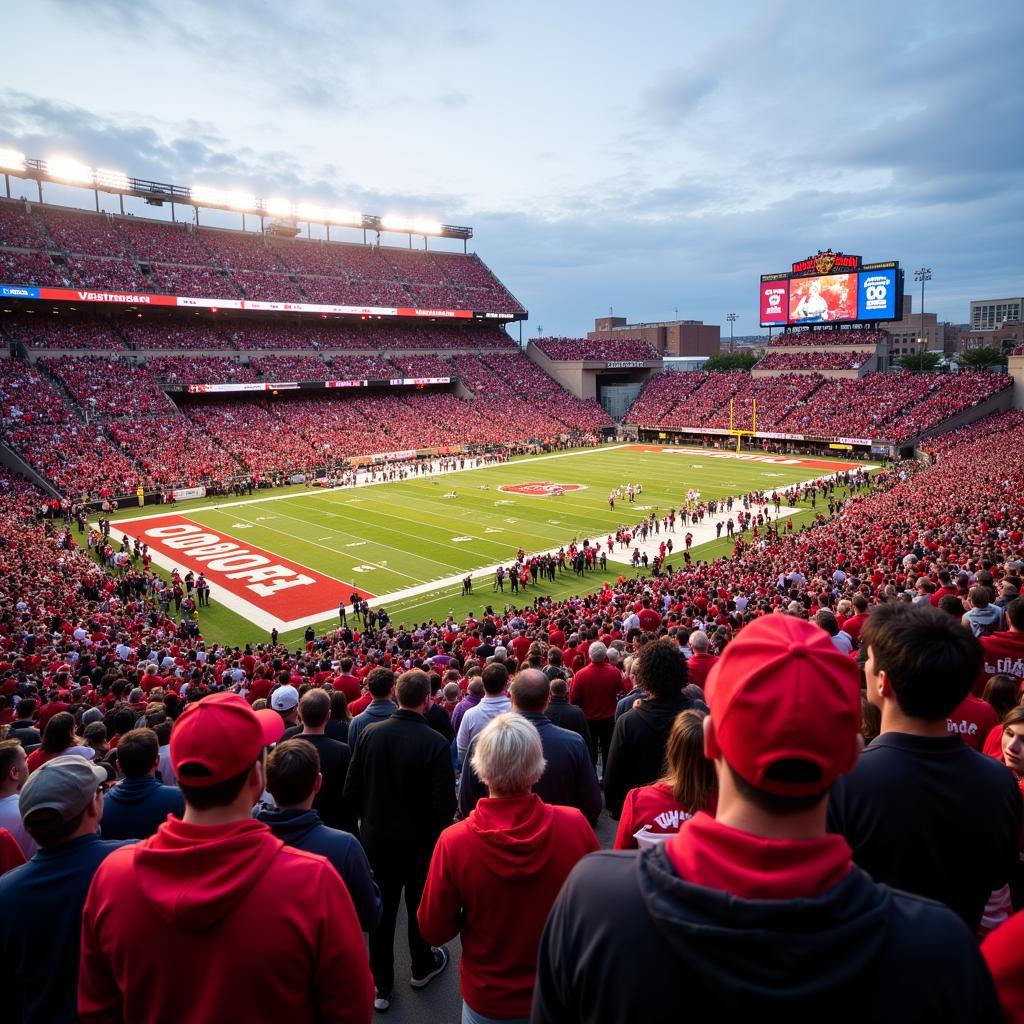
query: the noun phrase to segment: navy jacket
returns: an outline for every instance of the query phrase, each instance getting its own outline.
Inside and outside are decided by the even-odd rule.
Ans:
[[[382,700],[374,699],[360,714],[355,716],[348,725],[348,744],[350,749],[354,750],[359,734],[366,726],[382,721],[390,717],[397,709],[397,704],[390,700]]]
[[[626,795],[630,789],[655,782],[665,772],[665,753],[668,737],[676,718],[681,712],[692,709],[708,711],[704,702],[679,695],[670,699],[648,699],[616,720],[604,773],[604,792],[607,809],[614,819],[620,816]]]
[[[372,931],[380,921],[381,905],[380,894],[365,854],[357,840],[350,833],[325,826],[315,810],[287,809],[262,810],[257,816],[258,820],[268,824],[275,836],[296,849],[327,857],[345,883],[353,900],[363,931]]]
[[[124,779],[105,795],[101,829],[102,839],[109,840],[143,839],[154,835],[158,828],[171,814],[180,817],[184,814],[184,801],[181,791],[176,787],[162,785],[151,775],[136,779]]]
[[[53,847],[38,850],[30,861],[0,877],[0,1019],[13,1022],[77,1023],[77,980],[83,907],[92,878],[103,859],[126,843],[102,841],[97,835],[90,835]]]
[[[1011,880],[1018,866],[1018,842],[1022,821],[1022,803],[1016,781],[1003,764],[968,747],[957,733],[934,738],[890,731],[879,736],[865,749],[853,771],[837,780],[829,796],[829,829],[846,837],[856,863],[877,881],[943,902],[958,914],[973,931],[977,929],[989,894]]]
[[[938,903],[876,885],[858,867],[820,897],[785,900],[746,900],[683,880],[676,871],[663,845],[642,851],[598,852],[584,857],[573,869],[552,908],[540,944],[531,1024],[620,1024],[625,1021],[664,1022],[680,1020],[746,1024],[752,1020],[780,1020],[792,1024],[889,1024],[995,1024],[1002,1019],[994,987],[975,938],[957,917]]]
[[[541,712],[517,712],[536,726],[540,735],[546,766],[544,772],[532,789],[545,803],[577,807],[592,825],[596,824],[602,808],[601,792],[586,744],[578,734],[555,725]],[[472,769],[471,758],[476,742],[475,738],[469,748],[460,781],[459,792],[459,817],[466,818],[480,799],[488,796],[488,789]]]

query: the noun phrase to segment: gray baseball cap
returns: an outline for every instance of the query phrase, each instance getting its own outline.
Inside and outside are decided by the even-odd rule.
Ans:
[[[96,793],[99,787],[109,781],[106,771],[78,755],[61,755],[46,762],[32,773],[20,791],[19,800],[19,810],[23,820],[36,811],[50,809],[57,811],[66,822],[83,812]]]

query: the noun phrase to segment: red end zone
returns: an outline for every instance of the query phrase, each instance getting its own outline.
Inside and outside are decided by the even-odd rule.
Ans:
[[[203,573],[211,586],[219,589],[225,604],[260,625],[268,622],[268,616],[284,627],[303,619],[322,618],[332,613],[355,592],[368,599],[374,595],[278,555],[240,541],[220,531],[194,522],[180,515],[172,514],[114,525],[112,532],[139,539],[148,545],[156,561]]]
[[[780,455],[771,455],[753,452],[739,452],[714,449],[668,447],[664,445],[646,444],[630,444],[624,450],[648,452],[662,452],[669,454],[697,455],[708,458],[742,461],[753,463],[789,466],[836,472],[851,468],[851,463],[847,461],[833,461],[815,458],[803,458]]]

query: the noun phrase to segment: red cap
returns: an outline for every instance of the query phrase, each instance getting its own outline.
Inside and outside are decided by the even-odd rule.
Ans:
[[[280,740],[285,728],[282,717],[270,709],[254,712],[240,695],[233,693],[216,693],[187,706],[172,730],[170,745],[171,762],[176,776],[188,786],[203,787],[220,783],[240,774],[256,762],[263,748]]]
[[[709,672],[705,689],[711,713],[706,734],[706,754],[712,758],[721,756],[738,775],[757,788],[782,796],[801,796],[824,793],[840,775],[853,769],[859,753],[860,703],[860,677],[856,664],[837,650],[828,634],[818,626],[792,616],[775,614],[760,618],[743,628]],[[809,762],[820,770],[816,779],[794,782],[765,777],[772,764],[790,760]]]

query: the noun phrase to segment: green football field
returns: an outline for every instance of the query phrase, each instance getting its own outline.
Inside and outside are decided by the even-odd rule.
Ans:
[[[624,445],[519,459],[486,468],[347,489],[285,488],[244,499],[208,499],[182,503],[172,508],[122,510],[113,525],[133,537],[148,526],[150,515],[195,524],[166,531],[192,531],[200,540],[229,541],[286,559],[319,575],[316,585],[294,590],[307,604],[286,617],[295,628],[281,628],[281,639],[291,644],[300,638],[312,607],[326,614],[316,620],[317,627],[336,624],[337,592],[358,588],[380,599],[395,623],[408,623],[510,603],[529,604],[537,594],[559,598],[600,587],[603,582],[634,571],[628,565],[609,560],[607,573],[593,572],[581,580],[570,572],[515,597],[493,592],[493,566],[512,563],[519,547],[529,554],[553,551],[575,539],[603,540],[621,524],[629,527],[655,510],[660,517],[683,505],[688,487],[699,488],[703,500],[783,487],[845,468],[843,460],[746,461],[721,452]],[[200,627],[208,640],[234,644],[267,640],[268,624],[217,587],[218,574],[206,570],[214,589],[211,608],[201,610]],[[641,483],[644,492],[630,505],[623,496],[610,511],[607,495],[619,486]],[[499,489],[534,484],[564,484],[564,495],[534,494]],[[732,549],[725,539],[695,546],[695,557],[717,557]],[[685,528],[677,525],[675,565],[680,565]],[[473,573],[473,595],[462,597],[462,576]],[[320,606],[312,596],[320,586],[326,587]],[[803,510],[792,516],[797,525],[811,513]],[[191,567],[170,551],[172,564]],[[338,582],[327,601],[328,583]]]

